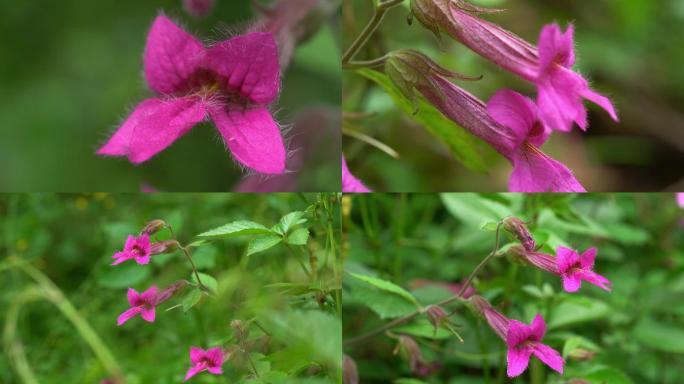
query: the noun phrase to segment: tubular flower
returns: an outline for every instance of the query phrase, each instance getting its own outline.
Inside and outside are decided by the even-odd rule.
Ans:
[[[198,347],[190,347],[190,359],[192,363],[192,367],[188,370],[184,379],[184,382],[188,380],[197,374],[205,370],[212,374],[219,375],[224,374],[221,367],[225,358],[223,350],[219,347],[211,348],[206,351]]]
[[[177,26],[167,17],[159,15],[154,22],[148,36],[144,57],[145,75],[148,85],[160,96],[142,101],[105,145],[98,150],[96,154],[110,156],[127,156],[130,161],[136,164],[144,162],[168,147],[197,124],[209,117],[214,121],[227,146],[237,160],[246,167],[265,174],[282,174],[285,169],[286,151],[280,130],[267,107],[278,95],[280,74],[276,44],[271,34],[259,32],[240,35],[207,48],[200,42]]]
[[[561,33],[560,27],[556,24],[547,25],[542,29],[537,48],[514,34],[494,24],[474,16],[473,13],[485,10],[471,6],[461,0],[411,0],[412,12],[420,22],[435,33],[443,31],[486,59],[536,85],[538,90],[539,116],[547,130],[571,131],[573,121],[584,131],[587,126],[587,113],[582,99],[588,99],[606,110],[614,121],[618,121],[617,114],[610,100],[590,89],[587,81],[580,75],[572,70],[575,60],[573,45],[573,26],[569,26],[565,33]]]
[[[559,245],[556,252],[558,271],[562,278],[565,291],[570,292],[574,292],[578,291],[583,280],[595,285],[607,291],[611,290],[610,286],[611,282],[603,276],[593,272],[594,262],[597,251],[594,247],[588,249],[580,255],[574,250]]]
[[[155,322],[155,308],[158,303],[157,296],[157,286],[152,286],[147,290],[139,294],[137,291],[132,288],[128,289],[127,297],[131,307],[120,315],[117,320],[117,325],[120,326],[133,317],[140,315],[142,319],[148,322]]]
[[[342,170],[341,176],[342,178],[342,192],[363,193],[371,192],[371,190],[365,186],[362,182],[353,175],[352,175],[347,166],[346,161],[344,157],[342,157],[342,164],[341,162]]]
[[[559,353],[555,350],[541,342],[546,331],[546,325],[541,315],[536,315],[532,322],[529,326],[519,321],[507,318],[492,307],[490,303],[480,296],[475,295],[469,299],[477,311],[482,315],[493,330],[506,342],[508,347],[507,358],[507,373],[509,377],[515,377],[524,372],[529,363],[529,359],[533,355],[554,370],[562,374],[563,372],[564,361]]]
[[[133,259],[139,264],[148,264],[151,257],[151,245],[148,233],[144,233],[138,237],[131,235],[129,235],[125,243],[123,251],[115,253],[112,257],[114,260],[111,265],[117,265],[125,261]]]
[[[515,192],[585,192],[584,188],[576,179],[571,171],[561,163],[551,158],[538,148],[547,140],[550,133],[539,121],[536,106],[532,101],[519,94],[509,90],[501,90],[491,98],[487,105],[466,91],[449,81],[449,77],[464,78],[441,68],[424,55],[417,52],[408,50],[391,53],[386,65],[387,74],[407,97],[413,98],[414,88],[447,117],[489,144],[512,163],[513,171],[509,179],[509,190]]]

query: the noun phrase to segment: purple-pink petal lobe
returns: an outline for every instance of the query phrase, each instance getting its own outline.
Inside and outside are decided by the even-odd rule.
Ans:
[[[517,146],[521,146],[526,141],[527,141],[538,147],[542,146],[548,138],[551,132],[543,127],[538,120],[537,107],[535,103],[530,99],[516,92],[506,89],[498,90],[495,95],[491,97],[487,104],[487,110],[490,116],[498,123],[509,128],[515,132],[518,141]]]
[[[343,155],[341,163],[342,171],[341,169],[342,187],[342,192],[355,193],[365,193],[372,191],[368,188],[357,178],[350,172],[346,163],[344,156]]]
[[[509,179],[509,191],[514,192],[586,192],[586,190],[575,177],[572,171],[561,163],[553,159],[537,148],[529,144],[522,147],[512,160],[513,164],[513,171]]]
[[[528,366],[530,357],[532,353],[531,349],[522,347],[524,348],[517,349],[519,348],[509,348],[507,354],[507,373],[508,377],[514,377],[518,376],[524,372]]]
[[[212,374],[219,375],[224,374],[221,367],[225,359],[226,355],[220,347],[211,348],[206,351],[198,347],[190,347],[190,358],[192,365],[187,372],[184,381],[188,380],[199,373],[205,370]]]
[[[226,145],[237,161],[246,167],[263,174],[281,174],[285,172],[286,158],[286,151],[281,132],[268,109],[261,107],[250,108],[237,105],[229,105],[225,107],[210,107],[210,114],[220,133]]]
[[[559,246],[556,252],[558,271],[562,278],[563,285],[565,292],[575,292],[579,290],[583,280],[597,286],[607,291],[611,291],[611,282],[606,278],[598,274],[593,271],[595,257],[598,249],[591,247],[580,255],[574,250],[565,247]]]
[[[534,343],[532,347],[532,353],[540,360],[545,364],[558,373],[563,374],[564,361],[559,352],[548,346],[544,344],[540,343]]]

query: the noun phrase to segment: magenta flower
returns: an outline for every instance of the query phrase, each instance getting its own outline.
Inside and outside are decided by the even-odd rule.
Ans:
[[[610,291],[611,281],[602,276],[593,272],[594,262],[597,251],[597,249],[593,247],[580,254],[573,250],[562,246],[558,246],[556,252],[558,271],[562,278],[565,291],[570,292],[575,292],[580,290],[582,279],[605,290]]]
[[[678,192],[680,193],[676,193],[676,201],[680,208],[684,208],[684,192]]]
[[[148,322],[154,322],[155,318],[155,308],[158,303],[157,294],[157,286],[152,286],[147,290],[140,294],[132,288],[128,289],[127,297],[131,307],[120,315],[117,320],[117,325],[120,326],[133,317],[140,315],[142,319]]]
[[[353,175],[352,175],[347,166],[344,156],[342,158],[342,192],[362,193],[371,192],[362,182]]]
[[[276,44],[271,34],[259,32],[240,35],[207,48],[164,16],[160,14],[155,20],[149,33],[144,56],[145,77],[150,87],[159,97],[145,100],[138,105],[128,118],[103,147],[98,150],[98,155],[127,156],[130,161],[136,164],[146,161],[169,146],[196,125],[210,116],[233,155],[241,164],[260,173],[281,174],[285,169],[286,151],[279,127],[267,107],[278,95],[280,74]]]
[[[570,131],[574,121],[585,131],[587,124],[587,113],[582,98],[587,99],[595,103],[607,111],[613,120],[618,121],[617,114],[609,99],[591,90],[583,77],[572,70],[575,60],[573,45],[573,29],[572,24],[564,35],[556,23],[544,27],[540,35],[538,49],[521,38],[495,24],[488,22],[473,15],[477,10],[460,0],[454,2],[443,0],[411,0],[412,11],[427,28],[436,32],[441,29],[484,58],[536,85],[538,90],[539,115],[546,128],[551,130]]]
[[[542,191],[559,192],[586,192],[584,188],[576,179],[571,170],[561,163],[551,158],[538,149],[549,138],[550,130],[545,128],[539,119],[537,107],[531,100],[515,92],[508,90],[500,90],[488,101],[487,110],[492,118],[498,123],[512,130],[517,142],[514,150],[506,154],[509,159],[513,164],[513,171],[509,180],[509,190],[516,192],[538,192]]]
[[[508,346],[507,359],[507,375],[514,378],[524,372],[528,365],[532,354],[552,369],[561,374],[563,373],[564,361],[559,353],[555,350],[541,342],[546,330],[546,326],[544,320],[540,315],[536,315],[532,322],[529,326],[516,320],[510,320],[506,340]]]
[[[221,348],[217,347],[206,350],[196,347],[190,347],[190,359],[193,365],[187,372],[184,381],[186,381],[197,374],[205,370],[212,374],[219,375],[224,374],[221,367],[224,361],[224,353]]]
[[[148,264],[151,257],[151,246],[149,236],[148,234],[143,234],[138,237],[131,235],[129,235],[125,243],[123,251],[117,252],[111,257],[115,259],[111,265],[117,265],[125,261],[133,259],[139,264]]]

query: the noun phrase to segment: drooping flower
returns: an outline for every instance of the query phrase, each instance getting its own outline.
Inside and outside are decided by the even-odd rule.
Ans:
[[[541,341],[546,331],[546,325],[543,318],[537,314],[529,326],[516,320],[510,320],[509,327],[506,337],[506,342],[508,346],[507,359],[507,376],[512,377],[519,376],[527,367],[532,354],[552,369],[562,374],[563,372],[564,361],[559,353]]]
[[[676,193],[676,200],[679,207],[684,208],[684,192],[678,192],[680,193]]]
[[[519,94],[509,90],[501,90],[492,97],[487,105],[450,81],[448,77],[463,77],[440,67],[426,56],[410,49],[391,53],[386,63],[386,73],[407,97],[411,98],[415,89],[421,94],[444,115],[489,144],[512,163],[513,171],[509,179],[509,190],[515,192],[585,192],[584,188],[576,179],[571,171],[561,163],[551,158],[539,149],[550,135],[550,130],[545,129],[539,121],[535,104],[530,100]]]
[[[562,278],[565,291],[570,292],[575,292],[579,290],[582,280],[586,281],[608,291],[612,290],[610,289],[611,281],[593,271],[595,257],[597,253],[597,249],[593,247],[586,250],[580,255],[575,250],[560,246],[558,246],[556,252],[558,271]]]
[[[542,29],[537,48],[521,38],[497,25],[474,16],[475,12],[484,11],[471,6],[461,0],[411,0],[412,11],[418,20],[435,33],[443,31],[486,59],[536,85],[538,90],[539,117],[548,130],[571,131],[573,121],[585,131],[587,126],[587,112],[582,98],[592,101],[607,111],[613,120],[618,121],[615,109],[609,99],[591,90],[586,80],[580,75],[572,70],[575,60],[573,44],[573,28],[571,24],[565,33],[561,33],[559,26],[555,24],[547,25]]]
[[[532,322],[529,326],[516,320],[510,319],[494,309],[489,302],[480,296],[476,295],[469,299],[476,311],[482,315],[497,335],[505,341],[508,347],[507,356],[507,373],[509,377],[519,376],[527,367],[529,363],[529,358],[533,355],[554,370],[562,374],[563,372],[564,361],[559,353],[555,350],[541,342],[546,331],[546,325],[541,315],[536,315]]]
[[[120,326],[133,317],[140,315],[142,319],[148,322],[154,322],[155,318],[155,308],[158,303],[157,290],[157,286],[152,286],[147,290],[139,294],[135,289],[131,288],[128,289],[127,298],[131,307],[120,315],[117,320],[117,325]]]
[[[505,218],[502,222],[503,226],[506,230],[515,235],[518,240],[523,246],[527,251],[532,251],[535,249],[536,245],[535,241],[524,222],[518,218],[512,216]]]
[[[212,374],[219,375],[224,374],[221,367],[224,361],[224,351],[219,347],[211,348],[206,351],[198,347],[190,347],[190,359],[192,363],[192,367],[188,370],[184,379],[184,382],[188,380],[197,374],[205,370]]]
[[[394,350],[394,354],[403,353],[408,360],[410,369],[415,376],[422,377],[428,377],[442,367],[441,363],[437,362],[426,362],[419,347],[414,338],[404,335],[397,336],[398,342]]]
[[[371,192],[362,182],[353,175],[351,173],[348,168],[344,157],[342,157],[342,164],[341,162],[342,170],[341,176],[342,178],[342,192],[361,193]]]
[[[117,265],[128,260],[134,260],[139,264],[148,264],[151,257],[151,245],[148,233],[144,233],[138,237],[131,235],[129,235],[125,243],[123,251],[117,252],[111,257],[116,260],[110,265]]]
[[[559,271],[558,267],[557,258],[551,255],[534,250],[527,250],[524,246],[516,244],[512,246],[508,249],[508,253],[519,259],[547,272],[559,275]]]
[[[276,44],[271,33],[256,32],[237,36],[207,48],[200,42],[177,26],[167,17],[161,15],[156,18],[149,33],[144,57],[145,75],[148,85],[160,96],[142,101],[105,145],[98,150],[98,155],[115,156],[127,156],[130,161],[136,164],[146,161],[169,146],[193,127],[210,116],[216,125],[228,148],[240,164],[261,173],[270,174],[282,174],[285,169],[286,152],[281,132],[267,107],[278,95],[280,74]]]

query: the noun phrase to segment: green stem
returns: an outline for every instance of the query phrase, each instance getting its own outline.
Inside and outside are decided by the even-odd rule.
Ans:
[[[352,70],[364,68],[377,68],[383,66],[386,62],[388,58],[388,54],[383,56],[375,59],[370,60],[356,61],[351,61],[342,65],[342,69],[347,70]]]
[[[167,228],[168,228],[174,240],[178,245],[185,255],[189,262],[191,266],[198,283],[201,288],[207,292],[212,293],[202,282],[195,264],[187,248],[179,243],[173,230],[171,226],[167,224]]]
[[[344,66],[350,62],[363,46],[367,43],[369,39],[379,26],[388,10],[398,5],[404,1],[402,0],[388,0],[386,1],[381,1],[379,5],[375,9],[372,17],[356,39],[352,43],[342,57],[342,65]]]

